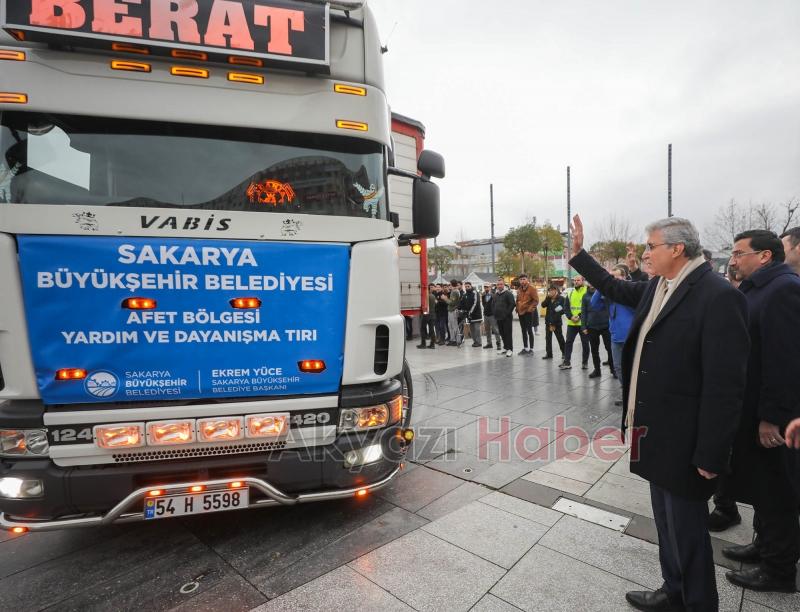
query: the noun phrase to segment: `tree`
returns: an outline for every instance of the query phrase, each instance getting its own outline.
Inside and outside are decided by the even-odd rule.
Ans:
[[[598,231],[599,243],[621,242],[626,244],[632,240],[633,234],[629,221],[619,217],[616,214],[612,213],[605,217]],[[623,252],[623,259],[625,255]]]
[[[732,249],[735,236],[740,233],[749,229],[749,211],[739,204],[735,199],[731,199],[728,204],[718,210],[711,225],[707,227],[705,233],[707,246],[729,254]]]
[[[542,243],[542,252],[544,252],[544,247],[547,247],[545,255],[552,253],[563,254],[564,244],[562,233],[549,224],[547,224],[537,230],[539,234],[541,245]]]
[[[764,202],[758,205],[751,205],[753,220],[750,229],[762,229],[774,231],[778,221],[778,212],[775,206],[770,203]]]
[[[590,254],[604,264],[615,264],[625,261],[627,253],[627,242],[616,240],[612,241],[603,241],[593,244],[589,250]]]
[[[734,199],[718,210],[712,223],[705,231],[705,240],[711,248],[727,253],[731,251],[735,236],[740,233],[752,229],[764,229],[781,234],[791,227],[797,216],[800,216],[800,200],[795,196],[778,205],[768,202],[757,204],[751,202],[746,205],[741,204]]]
[[[780,220],[781,227],[780,228],[780,234],[784,233],[793,226],[793,222],[797,213],[800,217],[800,199],[793,197],[781,204],[780,209],[782,213],[782,217]]]
[[[530,253],[537,253],[541,251],[541,237],[533,223],[529,223],[509,230],[504,240],[504,247],[509,251],[520,255],[522,273],[525,273],[525,254]]]
[[[496,269],[499,275],[504,276],[515,276],[518,274],[520,267],[520,263],[519,256],[508,250],[504,250],[499,255],[496,262]]]
[[[428,251],[428,262],[433,265],[438,273],[443,275],[446,274],[454,257],[453,252],[444,247],[436,247]]]

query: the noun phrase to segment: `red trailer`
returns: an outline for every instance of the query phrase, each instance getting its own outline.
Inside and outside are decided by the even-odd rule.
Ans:
[[[427,313],[428,305],[427,295],[428,287],[427,240],[423,240],[399,248],[402,315],[414,317]],[[419,121],[394,113],[392,113],[392,133],[395,167],[417,174],[417,161],[424,148],[425,126]],[[391,211],[399,213],[400,224],[396,231],[397,235],[412,233],[412,180],[392,175],[389,181]]]

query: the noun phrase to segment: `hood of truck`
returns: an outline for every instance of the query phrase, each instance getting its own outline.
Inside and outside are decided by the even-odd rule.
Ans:
[[[342,377],[350,259],[350,245],[334,244],[273,243],[157,238],[128,238],[19,235],[19,257],[30,346],[39,391],[45,404],[70,404],[239,398],[336,393]],[[308,372],[309,361],[324,363],[324,369]]]

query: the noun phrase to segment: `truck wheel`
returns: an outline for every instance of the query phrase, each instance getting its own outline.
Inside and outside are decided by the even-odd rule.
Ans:
[[[403,402],[403,414],[401,422],[403,428],[409,428],[411,423],[411,419],[413,403],[413,386],[410,369],[407,361],[404,361],[403,368],[400,379],[402,384]]]

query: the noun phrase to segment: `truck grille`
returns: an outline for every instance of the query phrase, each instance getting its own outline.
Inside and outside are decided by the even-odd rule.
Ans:
[[[384,325],[380,325],[376,328],[375,343],[374,368],[375,374],[382,375],[386,373],[388,367],[390,340],[390,331],[388,326]]]
[[[257,453],[282,450],[286,448],[286,442],[262,442],[240,445],[227,445],[203,448],[169,449],[113,454],[114,463],[125,463],[158,461],[187,458],[199,458],[215,456],[223,456],[239,454]]]

